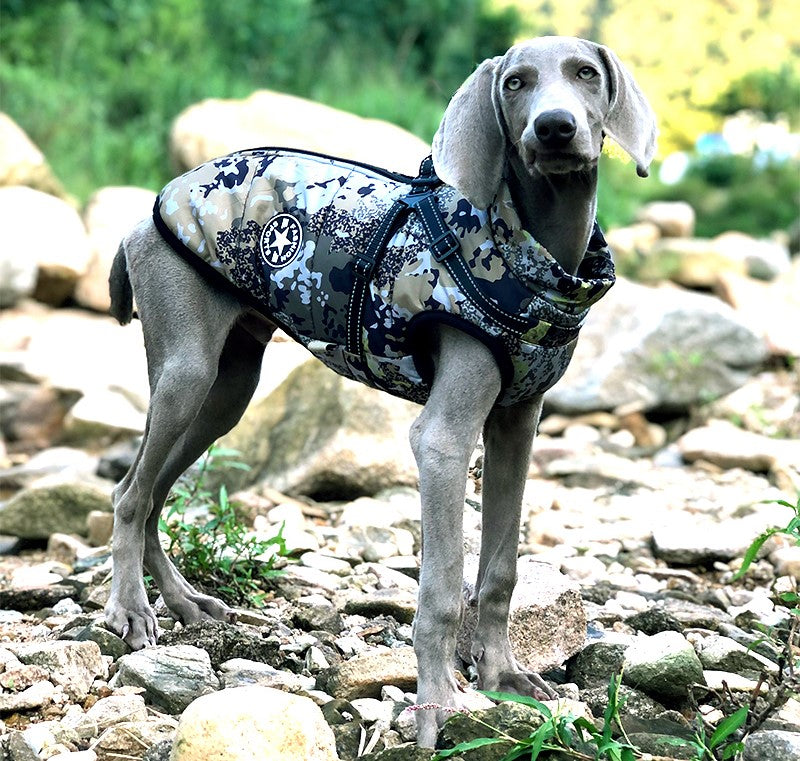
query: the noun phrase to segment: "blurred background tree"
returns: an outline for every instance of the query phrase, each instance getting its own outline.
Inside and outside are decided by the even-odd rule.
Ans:
[[[36,141],[69,191],[82,199],[104,184],[133,184],[157,189],[172,175],[167,158],[167,135],[173,118],[188,105],[207,97],[243,97],[256,89],[267,88],[305,96],[361,115],[387,119],[430,141],[449,96],[482,58],[501,53],[516,39],[543,34],[579,35],[610,45],[632,69],[660,117],[662,156],[676,149],[691,150],[702,133],[720,131],[724,118],[743,109],[797,126],[800,118],[800,9],[788,0],[534,0],[242,0],[232,3],[201,0],[3,0],[0,28],[0,106]],[[728,177],[723,203],[718,195],[706,234],[732,227],[762,234],[788,225],[797,214],[797,166],[789,162],[755,162],[748,157],[731,159]],[[643,197],[680,196],[700,205],[720,160],[694,163],[681,184],[670,188],[631,180],[629,167],[606,161],[601,222],[607,225],[626,223]],[[744,198],[732,199],[741,182],[749,189]]]

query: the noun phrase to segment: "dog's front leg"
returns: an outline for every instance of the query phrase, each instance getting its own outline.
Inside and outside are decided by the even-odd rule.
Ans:
[[[553,692],[539,676],[522,672],[513,657],[508,636],[508,623],[510,600],[516,581],[516,570],[522,497],[530,459],[531,449],[541,410],[541,396],[531,401],[492,410],[484,428],[484,460],[482,488],[482,532],[479,568],[475,589],[478,605],[478,622],[473,636],[471,654],[478,671],[478,685],[480,689],[529,695],[542,700],[553,696]]]
[[[418,662],[418,704],[457,708],[459,690],[453,674],[456,635],[461,616],[463,567],[463,545],[462,526],[467,468],[483,423],[500,390],[500,375],[491,353],[482,344],[455,330],[442,328],[435,358],[435,375],[429,400],[411,431],[411,442],[420,472],[423,547],[418,609],[414,624],[414,646]],[[448,715],[442,709],[422,707],[417,712],[418,745],[434,748],[439,726]]]

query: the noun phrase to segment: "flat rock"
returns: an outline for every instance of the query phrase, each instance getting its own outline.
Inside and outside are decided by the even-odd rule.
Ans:
[[[0,714],[5,714],[35,710],[41,708],[49,702],[56,689],[55,685],[49,681],[41,681],[19,692],[0,692]]]
[[[334,736],[317,705],[310,699],[266,687],[253,686],[227,689],[198,698],[183,712],[176,733],[170,761],[206,761],[217,758],[232,761],[338,761]]]
[[[234,658],[221,664],[218,670],[223,688],[254,686],[266,687],[291,692],[313,689],[314,685],[314,679],[275,668],[266,663],[240,658]]]
[[[141,758],[146,749],[161,742],[172,738],[175,732],[175,722],[165,717],[159,717],[154,720],[140,721],[129,721],[114,724],[106,729],[94,744],[93,748],[97,755],[98,761],[118,761],[122,759]]]
[[[219,689],[219,681],[213,671],[208,653],[198,648],[186,645],[152,647],[124,656],[117,662],[118,670],[114,678],[118,686],[130,685],[144,688],[146,699],[162,708],[169,713],[181,713],[196,697]]]
[[[704,669],[710,670],[734,672],[744,676],[757,677],[762,671],[772,674],[778,674],[778,665],[772,661],[727,637],[716,635],[711,635],[698,641],[695,646],[697,652]]]
[[[364,697],[380,697],[381,689],[384,685],[393,685],[407,691],[415,689],[417,676],[417,662],[413,649],[409,647],[401,647],[388,650],[360,654],[330,669],[321,675],[321,687],[337,698],[348,700]]]
[[[726,421],[714,420],[704,426],[690,430],[678,440],[678,448],[683,458],[688,462],[702,460],[719,466],[725,469],[742,468],[758,472],[767,472],[777,464],[784,463],[797,465],[800,461],[800,441],[776,439],[745,430]]]

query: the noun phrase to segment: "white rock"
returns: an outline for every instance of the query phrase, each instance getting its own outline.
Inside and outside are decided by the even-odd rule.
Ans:
[[[382,166],[416,176],[420,161],[430,153],[430,146],[405,130],[383,121],[364,118],[298,97],[261,89],[243,100],[205,100],[186,109],[174,122],[170,137],[170,153],[177,166],[189,169],[206,160],[241,149],[264,145],[277,145],[311,150]]]
[[[63,688],[73,700],[82,700],[86,697],[95,678],[107,678],[108,672],[107,666],[96,643],[91,641],[76,642],[62,641],[44,642],[11,643],[9,647],[22,663],[38,665],[48,669],[50,681]]]
[[[86,271],[78,281],[75,292],[76,301],[83,306],[103,312],[108,311],[110,304],[108,280],[112,262],[122,238],[141,220],[150,215],[156,195],[153,191],[134,187],[107,187],[95,192],[89,200],[84,213],[84,220],[88,234],[91,250],[91,254]]]
[[[38,272],[35,296],[46,303],[59,306],[71,296],[78,279],[87,268],[89,259],[89,243],[83,223],[75,209],[61,199],[27,187],[0,187],[0,228],[3,232],[2,249],[26,252],[26,256],[38,263]],[[52,235],[31,235],[31,230],[41,229],[44,224],[48,230],[57,231]]]
[[[680,201],[675,202],[659,201],[646,204],[637,212],[637,221],[644,223],[649,223],[655,225],[663,237],[689,237],[694,234],[695,218],[695,211],[688,203]]]
[[[251,761],[256,758],[260,761],[338,761],[333,732],[325,721],[320,710],[310,699],[263,687],[240,687],[221,691],[197,699],[184,711],[179,723],[170,761],[207,761],[215,757],[227,761]]]

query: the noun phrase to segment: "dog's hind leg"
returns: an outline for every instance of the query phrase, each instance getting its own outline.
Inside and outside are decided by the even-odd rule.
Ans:
[[[148,602],[142,578],[145,541],[145,525],[153,510],[153,491],[160,473],[174,446],[196,419],[217,376],[220,356],[231,328],[244,309],[233,297],[214,291],[194,270],[171,251],[149,223],[138,227],[125,241],[127,265],[141,320],[147,353],[151,395],[144,437],[135,462],[114,493],[113,577],[111,593],[106,608],[106,622],[135,649],[154,643],[156,638],[156,621]]]
[[[220,357],[217,377],[194,421],[173,448],[159,475],[153,491],[153,509],[146,523],[145,532],[144,566],[152,575],[171,613],[183,623],[190,623],[206,618],[221,620],[232,616],[228,607],[213,597],[199,593],[184,579],[166,555],[159,541],[158,528],[160,511],[172,485],[181,474],[204,453],[215,440],[225,434],[238,422],[247,406],[258,383],[264,347],[264,336],[255,337],[238,323],[230,332]]]
[[[552,692],[538,675],[522,673],[513,657],[508,636],[508,623],[510,600],[516,581],[516,568],[519,539],[521,505],[532,445],[541,410],[541,397],[506,408],[498,407],[491,412],[484,427],[484,456],[482,500],[482,532],[479,568],[475,591],[478,607],[478,622],[473,635],[471,654],[479,674],[478,685],[480,689],[529,695],[541,699],[552,697]]]

